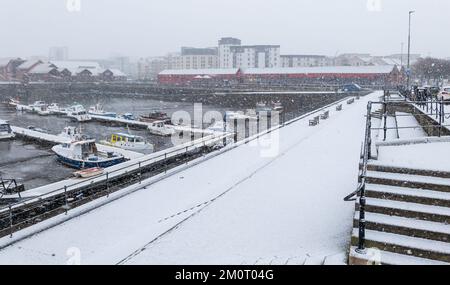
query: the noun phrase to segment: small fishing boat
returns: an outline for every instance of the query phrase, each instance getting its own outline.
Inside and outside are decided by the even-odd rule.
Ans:
[[[20,104],[20,101],[16,99],[12,98],[10,98],[8,102],[7,101],[8,106],[12,108],[16,108],[16,106]]]
[[[91,119],[90,115],[86,112],[85,108],[81,105],[74,105],[68,108],[67,117],[69,117],[71,120],[79,122],[83,122],[90,121]]]
[[[132,151],[136,151],[153,152],[153,145],[147,142],[143,137],[129,134],[121,133],[115,133],[117,134],[112,134],[110,140],[106,140],[100,141],[101,144],[119,148]]]
[[[152,112],[148,115],[142,115],[139,117],[139,121],[144,122],[150,123],[157,122],[162,122],[165,124],[171,124],[171,118],[166,114],[168,113],[160,112]]]
[[[73,126],[68,126],[63,129],[62,134],[61,132],[58,136],[66,139],[72,141],[77,141],[86,140],[89,138],[85,135],[83,135],[80,128],[72,127]]]
[[[271,112],[272,110],[273,109],[264,102],[258,102],[256,105],[256,113],[259,114],[261,112]]]
[[[52,148],[52,151],[56,153],[60,162],[70,167],[78,169],[99,168],[105,168],[116,165],[125,161],[124,155],[118,153],[112,152],[103,153],[98,150],[94,139],[89,139],[87,140],[74,141],[57,145]]]
[[[280,112],[280,113],[284,111],[284,107],[283,107],[281,102],[277,101],[279,102],[272,102],[272,111],[279,112]]]
[[[92,168],[90,168],[77,171],[73,173],[75,177],[82,178],[89,178],[93,177],[98,176],[104,173],[104,169],[96,167]]]
[[[50,115],[50,113],[47,108],[49,106],[43,101],[37,101],[27,107],[30,107],[24,110],[32,113],[36,113],[39,115],[43,116]]]
[[[173,128],[169,128],[169,127],[165,125],[164,121],[155,121],[148,125],[148,129],[150,132],[152,134],[160,136],[170,136],[176,133],[176,132]]]
[[[226,121],[229,122],[233,121],[234,120],[245,120],[247,119],[252,120],[256,120],[257,118],[253,116],[247,115],[242,112],[226,111],[225,116]]]
[[[219,132],[226,132],[226,131],[231,129],[229,123],[226,123],[222,121],[216,121],[207,128],[208,131]]]
[[[0,140],[2,140],[11,139],[15,137],[15,135],[12,130],[9,123],[6,121],[0,120]]]
[[[102,106],[99,104],[94,105],[96,106],[91,106],[89,109],[88,114],[92,115],[108,117],[115,118],[117,117],[117,114],[113,112],[108,112],[104,111]]]
[[[51,103],[47,108],[47,110],[51,113],[49,114],[58,115],[66,115],[67,113],[67,109],[61,107],[56,103]]]

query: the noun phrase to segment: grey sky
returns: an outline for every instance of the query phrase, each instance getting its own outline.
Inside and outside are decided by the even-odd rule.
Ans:
[[[234,36],[242,39],[244,44],[281,44],[282,54],[297,53],[324,54],[331,55],[348,52],[366,52],[378,55],[399,53],[403,40],[406,52],[408,11],[412,9],[417,11],[413,19],[413,52],[433,56],[450,57],[450,38],[447,34],[450,24],[450,0],[381,0],[381,11],[369,11],[366,2],[378,0],[81,0],[81,12],[69,12],[66,8],[66,0],[0,0],[0,24],[1,30],[0,57],[11,56],[48,55],[48,46],[69,46],[71,58],[103,58],[113,55],[148,56],[163,55],[170,51],[178,51],[181,46],[215,46],[221,36]]]

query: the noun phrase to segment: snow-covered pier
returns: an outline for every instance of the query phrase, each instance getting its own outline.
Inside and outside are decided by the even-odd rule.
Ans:
[[[14,126],[10,126],[17,137],[35,141],[39,143],[52,144],[59,144],[66,143],[70,140],[61,136],[50,134],[40,132],[24,128]],[[100,144],[97,144],[97,147],[100,152],[112,152],[121,153],[125,158],[130,160],[139,158],[145,155],[144,154],[113,147]]]
[[[130,120],[119,118],[103,116],[95,115],[90,115],[92,120],[106,123],[110,123],[123,125],[128,126],[134,126],[146,129],[151,125],[151,123],[138,121],[139,120]],[[165,125],[166,128],[175,130],[177,132],[182,132],[198,134],[211,135],[216,132],[208,130],[197,128],[193,128],[186,126],[169,125]]]
[[[381,93],[374,93],[350,105],[340,102],[285,123],[283,127],[276,127],[271,130],[192,161],[190,167],[181,166],[167,171],[165,178],[153,177],[109,195],[114,200],[100,199],[69,211],[67,216],[61,215],[15,233],[13,238],[0,238],[0,244],[5,247],[0,253],[0,263],[36,263],[63,264],[67,262],[67,248],[75,248],[81,252],[81,264],[174,264],[178,263],[199,264],[256,264],[290,264],[343,263],[350,239],[351,223],[354,212],[354,206],[341,200],[343,196],[356,187],[360,152],[360,144],[364,131],[364,116],[368,100],[376,100]],[[309,120],[329,110],[330,118],[313,127],[308,124]],[[335,109],[338,104],[344,104],[342,112]]]

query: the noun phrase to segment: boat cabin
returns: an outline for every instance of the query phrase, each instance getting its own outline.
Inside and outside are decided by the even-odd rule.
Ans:
[[[120,133],[116,133],[118,134],[113,134],[111,137],[111,143],[124,142],[134,143],[138,143],[145,142],[145,140],[143,137],[139,136],[132,135],[128,134]]]

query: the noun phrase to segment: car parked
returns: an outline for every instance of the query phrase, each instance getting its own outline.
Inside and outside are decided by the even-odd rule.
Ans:
[[[438,95],[438,99],[441,100],[446,101],[450,101],[450,86],[446,86],[442,88]]]

